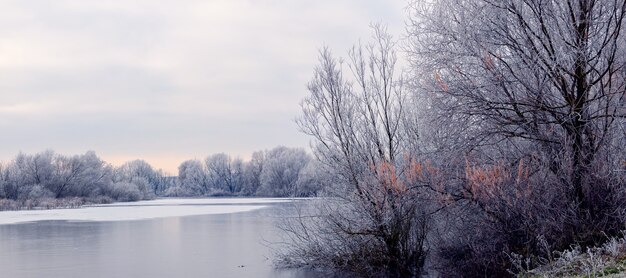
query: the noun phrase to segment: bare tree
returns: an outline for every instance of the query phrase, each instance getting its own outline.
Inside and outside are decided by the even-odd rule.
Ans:
[[[571,0],[555,1],[529,0],[479,1],[443,0],[439,1],[412,1],[409,26],[410,56],[416,73],[414,85],[422,106],[423,130],[438,166],[447,173],[445,186],[433,189],[459,204],[467,204],[458,236],[468,229],[475,230],[465,246],[451,253],[468,258],[473,257],[478,268],[465,268],[477,272],[489,269],[504,274],[507,263],[503,251],[518,252],[533,256],[538,252],[536,245],[538,238],[546,239],[551,248],[563,248],[575,241],[589,243],[605,238],[604,233],[615,234],[623,227],[625,198],[622,166],[626,108],[624,38],[623,32],[626,1]],[[460,265],[461,258],[452,264]],[[485,248],[487,244],[498,247]]]
[[[297,254],[301,260],[309,264],[355,271],[363,275],[383,275],[414,276],[419,275],[425,255],[424,241],[427,227],[425,217],[418,201],[419,193],[408,174],[411,160],[415,154],[416,125],[408,124],[415,122],[406,111],[410,99],[397,65],[396,43],[383,26],[375,25],[373,29],[373,39],[370,44],[356,46],[350,50],[348,60],[336,59],[326,47],[320,51],[319,64],[314,71],[314,76],[308,85],[309,95],[302,103],[303,115],[298,121],[301,130],[314,138],[314,152],[319,161],[336,176],[335,185],[338,192],[333,199],[327,199],[320,218],[311,225],[322,225],[316,229],[290,229],[299,243],[306,247]]]
[[[541,1],[537,0],[477,1],[446,0],[434,2],[414,1],[411,20],[412,55],[415,68],[420,69],[423,88],[428,95],[437,121],[456,125],[460,122],[463,127],[455,127],[461,145],[468,152],[485,145],[492,146],[504,142],[515,149],[523,149],[519,156],[529,155],[528,144],[535,146],[549,159],[548,165],[556,175],[560,175],[564,186],[571,186],[571,199],[585,209],[593,205],[585,199],[585,187],[599,154],[609,151],[615,138],[618,127],[624,124],[625,110],[624,36],[622,30],[626,6],[626,1]]]

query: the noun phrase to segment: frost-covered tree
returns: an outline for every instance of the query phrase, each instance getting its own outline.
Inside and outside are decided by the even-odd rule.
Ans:
[[[506,269],[510,262],[503,250],[532,257],[543,251],[538,246],[541,238],[553,249],[563,249],[574,243],[595,243],[622,230],[625,217],[626,189],[623,172],[626,114],[626,52],[624,28],[626,0],[501,0],[441,0],[437,1],[412,1],[409,29],[410,51],[417,95],[424,105],[422,114],[424,137],[434,153],[431,157],[442,172],[447,173],[446,186],[433,190],[442,192],[466,214],[454,216],[463,219],[456,234],[444,240],[442,258],[457,258],[449,262],[449,277],[468,273],[492,273],[496,276],[507,275]],[[476,231],[469,236],[465,235],[467,230]]]
[[[33,186],[44,189],[52,193],[55,198],[59,198],[69,196],[80,196],[87,197],[97,195],[102,188],[109,182],[110,168],[107,164],[100,160],[94,152],[88,152],[84,155],[66,156],[56,154],[52,151],[46,151],[35,155],[18,154],[5,173],[7,188],[17,188],[19,194],[26,198]]]
[[[491,151],[488,155],[496,159],[530,157],[533,153],[545,160],[548,168],[561,179],[562,186],[569,188],[571,200],[583,210],[593,210],[593,200],[586,194],[595,172],[601,171],[608,175],[620,167],[620,158],[612,159],[610,154],[624,141],[623,125],[626,117],[626,90],[624,17],[626,13],[626,1],[573,0],[555,1],[532,0],[478,1],[444,0],[442,1],[413,1],[410,34],[414,68],[419,70],[419,80],[424,97],[430,104],[430,120],[437,123],[436,130],[448,126],[447,132],[439,133],[438,140],[456,142],[456,147],[468,152],[477,149],[498,149],[499,153]]]
[[[230,194],[242,194],[243,189],[245,186],[245,175],[244,177],[245,169],[245,165],[244,161],[240,158],[236,158],[231,161],[231,181]]]
[[[118,182],[122,181],[132,183],[138,182],[147,183],[152,194],[158,195],[166,189],[166,183],[164,185],[163,172],[154,170],[152,166],[143,160],[135,160],[126,163],[115,169],[115,181]]]
[[[297,120],[301,130],[313,139],[315,155],[333,177],[333,199],[327,200],[328,206],[322,208],[322,216],[314,217],[291,226],[287,230],[291,231],[299,246],[289,255],[309,263],[372,275],[410,277],[419,275],[425,255],[426,216],[420,208],[420,195],[410,170],[417,148],[417,128],[413,114],[406,111],[414,106],[397,63],[396,42],[383,26],[374,26],[372,41],[365,45],[360,44],[351,49],[347,59],[336,58],[327,47],[320,51],[319,62],[308,85],[309,94],[302,102],[303,116]]]
[[[139,188],[143,185],[146,185],[142,179],[139,186],[137,183],[131,183],[122,181],[111,184],[110,189],[110,196],[115,200],[124,202],[135,201],[141,200],[145,194],[145,189]]]
[[[160,174],[153,171],[151,166],[142,161],[131,162],[115,169],[97,156],[95,152],[91,151],[78,155],[63,155],[50,150],[43,152],[31,155],[20,153],[11,161],[0,166],[0,199],[11,199],[1,209],[29,209],[33,208],[76,207],[86,203],[105,203],[115,201],[131,201],[150,198],[154,197],[152,184]],[[168,183],[172,183],[172,179],[169,179]]]
[[[53,167],[54,170],[52,182],[48,183],[48,188],[54,193],[56,198],[63,197],[67,195],[74,196],[93,196],[99,194],[99,190],[110,182],[111,167],[103,161],[92,151],[82,155],[66,156],[58,155],[54,156]]]
[[[0,164],[0,198],[7,199],[16,200],[18,197],[18,186],[15,181],[12,177],[13,176],[14,168],[13,164]]]
[[[191,195],[195,195],[198,196],[207,194],[209,192],[210,188],[209,178],[201,161],[197,160],[187,160],[179,165],[179,172],[178,176],[179,186],[182,191],[186,192]]]
[[[68,156],[54,153],[52,150],[31,155],[20,153],[10,162],[3,165],[0,170],[0,197],[20,201],[13,209],[28,208],[38,204],[40,200],[58,198],[71,198],[80,197],[82,201],[87,199],[96,202],[104,202],[111,201],[112,167],[101,159],[92,151],[79,155]],[[75,206],[83,201],[75,202],[67,206]]]
[[[40,185],[53,187],[56,185],[52,184],[53,174],[53,160],[55,155],[53,151],[47,149],[47,151],[33,155],[28,155],[21,153],[14,159],[15,171],[13,172],[14,176],[14,180],[18,181],[18,184],[21,184],[20,188],[24,188],[25,186],[38,184]]]
[[[328,186],[332,186],[333,180],[331,173],[328,169],[324,168],[324,165],[315,160],[311,159],[306,165],[305,167],[300,170],[296,184],[296,193],[293,195],[296,197],[315,197],[319,195],[324,188]]]
[[[257,151],[252,154],[250,161],[244,164],[244,184],[243,193],[246,195],[255,195],[258,189],[261,185],[261,174],[263,169],[264,163],[265,153],[262,151]]]
[[[236,194],[242,191],[243,186],[243,162],[240,158],[233,159],[228,155],[224,153],[219,153],[207,157],[205,161],[206,168],[208,172],[208,176],[211,187],[217,190],[220,190],[229,194]]]
[[[276,147],[266,153],[260,178],[260,186],[257,192],[258,195],[265,196],[285,197],[298,195],[297,182],[301,170],[306,166],[310,159],[307,153],[302,149],[295,149],[284,147]]]

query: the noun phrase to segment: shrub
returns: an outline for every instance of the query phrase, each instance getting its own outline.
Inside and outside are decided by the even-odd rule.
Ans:
[[[422,196],[418,191],[410,190],[410,179],[397,175],[393,166],[383,163],[368,180],[361,183],[361,193],[340,189],[329,197],[318,200],[316,208],[300,211],[298,216],[287,220],[282,227],[288,236],[286,250],[281,256],[281,264],[288,266],[309,266],[317,268],[330,269],[349,275],[373,277],[418,277],[422,272],[427,252],[426,241],[430,219],[419,201]]]
[[[142,193],[139,189],[137,185],[133,183],[123,182],[114,183],[111,187],[111,197],[118,201],[126,202],[131,201],[136,201],[142,199]]]

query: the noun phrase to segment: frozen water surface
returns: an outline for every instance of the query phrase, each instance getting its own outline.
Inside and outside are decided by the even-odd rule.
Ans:
[[[0,212],[0,224],[10,224],[39,221],[54,220],[77,221],[122,221],[169,217],[174,217],[198,215],[219,214],[243,212],[264,208],[268,204],[289,202],[292,200],[286,199],[277,199],[247,198],[245,199],[229,198],[227,199],[163,199],[146,201],[123,203],[118,203],[73,209],[32,210],[28,211],[4,211]]]
[[[287,199],[165,199],[132,203],[120,203],[88,208],[35,211],[0,212],[0,246],[0,277],[233,277],[315,277],[312,273],[289,270],[274,270],[271,264],[272,256],[271,243],[279,240],[281,231],[274,224],[293,210],[294,201]]]

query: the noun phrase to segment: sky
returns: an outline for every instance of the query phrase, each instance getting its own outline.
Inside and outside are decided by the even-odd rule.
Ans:
[[[174,175],[182,161],[221,152],[245,159],[254,151],[268,149],[279,145],[308,148],[310,139],[299,131],[295,121],[300,112],[299,102],[307,95],[306,84],[312,76],[319,48],[325,45],[341,56],[356,42],[370,38],[370,23],[385,23],[393,35],[400,37],[404,28],[406,0],[2,0],[0,14],[0,161],[9,161],[19,152],[34,153],[50,149],[63,154],[80,154],[93,149],[104,160],[115,165],[135,159],[143,160]]]

